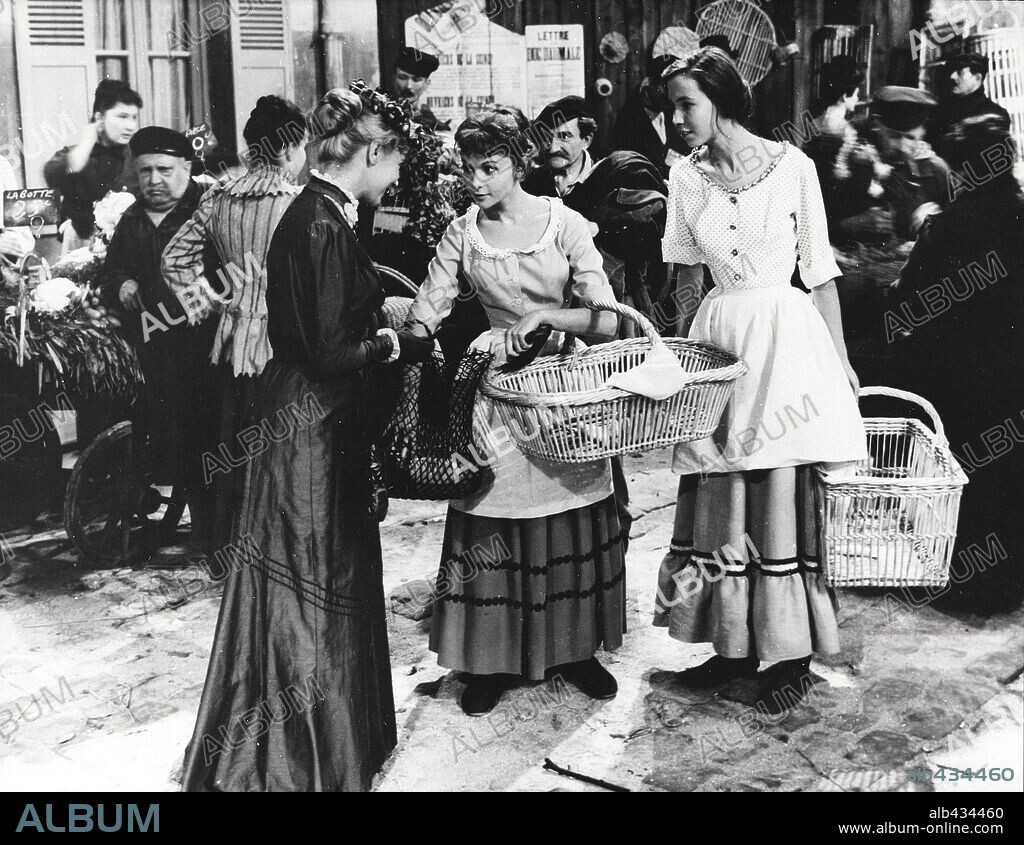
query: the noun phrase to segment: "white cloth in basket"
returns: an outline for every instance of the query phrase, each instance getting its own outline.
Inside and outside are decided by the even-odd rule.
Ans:
[[[664,343],[657,342],[642,362],[626,371],[615,373],[602,386],[617,388],[656,400],[663,400],[677,393],[691,381],[693,376],[683,371],[678,358]]]

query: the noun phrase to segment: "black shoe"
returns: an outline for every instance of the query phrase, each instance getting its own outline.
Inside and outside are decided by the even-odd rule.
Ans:
[[[801,659],[781,662],[765,673],[765,681],[755,703],[756,708],[770,715],[779,715],[795,707],[803,701],[807,692],[813,685],[809,666],[811,658],[810,656]]]
[[[596,658],[592,657],[588,660],[570,664],[562,668],[561,674],[582,692],[590,698],[598,700],[605,700],[613,698],[617,694],[618,686],[615,679],[599,662]]]
[[[685,686],[698,687],[707,687],[723,685],[733,680],[743,678],[752,679],[756,677],[759,664],[757,657],[727,658],[715,654],[711,659],[698,666],[673,674],[675,681]]]
[[[466,714],[472,716],[480,716],[492,711],[499,701],[505,689],[505,685],[500,676],[492,675],[471,675],[460,701],[461,707]]]

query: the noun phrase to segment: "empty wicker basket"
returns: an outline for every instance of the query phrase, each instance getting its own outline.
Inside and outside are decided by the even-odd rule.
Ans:
[[[717,428],[736,379],[747,370],[741,359],[708,343],[679,338],[661,338],[652,323],[637,310],[613,301],[585,302],[591,309],[611,311],[634,320],[647,336],[593,346],[576,354],[545,357],[515,372],[503,373],[493,370],[484,378],[481,389],[494,402],[503,422],[522,451],[533,456],[565,463],[581,463],[707,437]],[[681,368],[693,377],[678,393],[659,401],[603,385],[613,373],[627,370],[643,362],[655,344],[664,343],[680,361]]]
[[[841,471],[830,471],[824,466],[817,467],[820,546],[825,577],[830,586],[944,586],[948,581],[962,490],[968,479],[949,449],[942,422],[933,406],[920,396],[890,387],[862,387],[860,396],[890,396],[921,405],[933,421],[934,433],[918,420],[909,418],[865,418],[869,458]]]

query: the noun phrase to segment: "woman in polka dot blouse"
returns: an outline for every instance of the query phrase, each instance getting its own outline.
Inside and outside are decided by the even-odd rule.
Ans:
[[[760,706],[777,713],[798,701],[809,682],[811,652],[835,653],[839,648],[834,602],[822,579],[816,543],[811,470],[815,462],[844,463],[866,457],[866,440],[856,400],[858,383],[847,357],[834,278],[840,275],[829,243],[822,197],[813,162],[797,147],[757,137],[741,125],[753,108],[750,90],[728,55],[708,46],[666,68],[663,79],[675,108],[674,120],[693,152],[671,169],[668,220],[663,245],[664,261],[679,265],[680,294],[697,296],[705,263],[716,283],[695,313],[688,335],[737,353],[750,368],[740,379],[719,428],[710,439],[677,445],[672,468],[681,475],[672,546],[660,569],[655,625],[668,627],[670,636],[685,642],[712,642],[716,654],[707,662],[677,675],[681,683],[708,687],[740,677],[761,677]],[[795,265],[810,295],[790,284]],[[758,676],[759,660],[776,664]]]

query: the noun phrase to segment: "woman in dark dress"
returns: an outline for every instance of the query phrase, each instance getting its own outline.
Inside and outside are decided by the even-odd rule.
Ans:
[[[904,335],[897,345],[899,370],[906,387],[933,402],[942,419],[951,448],[970,479],[963,491],[949,587],[938,604],[983,613],[1007,611],[1019,606],[1024,596],[1024,539],[1021,532],[1020,503],[1024,470],[1024,389],[1021,377],[1024,345],[1024,195],[1013,174],[1014,147],[1007,120],[999,114],[974,116],[954,125],[943,146],[956,177],[957,195],[947,209],[927,219],[894,288],[895,300],[885,317],[887,337]]]
[[[273,236],[267,256],[269,339],[274,353],[259,387],[251,424],[260,426],[261,440],[255,438],[235,538],[242,566],[230,566],[198,719],[185,759],[183,789],[190,791],[366,791],[397,740],[386,631],[379,529],[371,504],[369,444],[373,436],[365,399],[375,364],[424,359],[433,345],[379,328],[377,312],[384,300],[378,275],[354,233],[357,202],[376,204],[397,175],[413,134],[407,108],[354,82],[351,91],[335,88],[320,101],[311,121],[320,169],[286,211]]]

